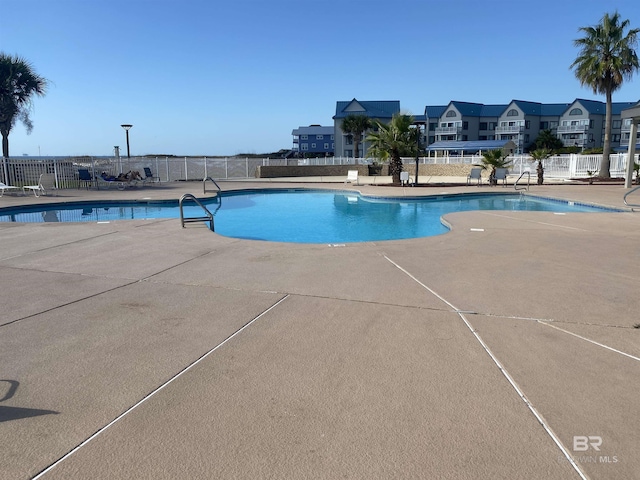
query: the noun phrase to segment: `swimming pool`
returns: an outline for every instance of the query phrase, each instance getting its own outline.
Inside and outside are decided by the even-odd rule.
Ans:
[[[224,192],[219,196],[203,201],[215,216],[215,231],[220,235],[237,238],[300,243],[343,243],[413,238],[445,234],[449,229],[439,220],[444,214],[461,211],[482,210],[573,212],[605,212],[614,210],[527,195],[511,194],[458,194],[411,198],[361,196],[357,192],[298,189],[267,189]],[[109,222],[113,220],[179,218],[178,201],[154,202],[108,202],[23,207],[10,209],[0,209],[0,221],[9,222]],[[198,207],[185,205],[185,216],[201,216],[202,212]]]

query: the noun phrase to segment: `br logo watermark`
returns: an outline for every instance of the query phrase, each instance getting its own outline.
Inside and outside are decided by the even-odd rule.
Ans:
[[[580,452],[588,451],[591,448],[596,451],[600,451],[600,447],[602,444],[602,438],[599,436],[573,436],[573,451]]]
[[[604,455],[595,452],[601,452],[601,448],[603,444],[603,440],[601,436],[589,435],[591,436],[573,436],[573,452],[589,452],[587,453],[573,456],[574,460],[579,463],[588,463],[611,464],[620,462],[618,456]],[[594,454],[589,455],[590,452]]]

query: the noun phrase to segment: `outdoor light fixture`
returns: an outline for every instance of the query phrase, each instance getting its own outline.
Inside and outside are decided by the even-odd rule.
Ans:
[[[129,135],[129,131],[132,127],[134,125],[128,124],[122,124],[121,127],[125,129],[126,133],[127,153],[127,158],[130,158],[130,154]]]

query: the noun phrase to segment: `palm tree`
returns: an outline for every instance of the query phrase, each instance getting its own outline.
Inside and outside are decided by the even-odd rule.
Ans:
[[[377,131],[370,133],[365,140],[371,144],[368,150],[367,154],[382,160],[390,159],[389,173],[392,177],[394,183],[400,183],[400,173],[403,171],[402,156],[415,156],[418,148],[417,143],[418,129],[412,127],[414,120],[411,115],[399,114],[395,114],[388,125],[377,121]]]
[[[561,140],[554,135],[550,129],[547,129],[540,131],[534,143],[536,149],[546,149],[552,151],[552,152],[560,149],[564,146]]]
[[[48,80],[36,74],[31,64],[17,55],[13,56],[0,52],[0,132],[2,136],[2,157],[9,157],[9,149],[8,136],[17,119],[26,126],[27,133],[31,132],[33,125],[30,118],[31,100],[33,95],[44,96]]]
[[[585,36],[574,41],[574,45],[580,48],[579,55],[571,65],[577,78],[582,86],[589,86],[595,94],[606,94],[605,130],[602,161],[599,172],[599,177],[610,178],[609,156],[611,148],[612,107],[612,93],[620,88],[624,81],[632,78],[634,72],[640,68],[638,57],[634,49],[640,29],[630,29],[625,36],[624,31],[629,25],[629,20],[620,20],[620,15],[616,11],[613,15],[605,14],[598,25],[587,27],[581,27],[579,31],[584,32]]]
[[[537,170],[537,184],[542,186],[544,179],[544,170],[542,162],[546,159],[550,157],[552,153],[551,150],[544,148],[539,148],[530,152],[530,156],[532,157],[532,161],[538,161],[536,172]]]
[[[363,133],[374,126],[370,118],[364,115],[355,115],[351,114],[344,118],[341,128],[344,133],[353,137],[354,149],[354,156],[358,164],[360,155],[359,148],[362,139]]]
[[[492,150],[486,151],[482,153],[483,158],[482,161],[482,168],[486,170],[486,169],[491,168],[489,179],[489,184],[492,185],[497,183],[495,176],[496,176],[496,168],[508,168],[512,162],[509,160],[507,160],[507,156],[502,149],[496,149]]]

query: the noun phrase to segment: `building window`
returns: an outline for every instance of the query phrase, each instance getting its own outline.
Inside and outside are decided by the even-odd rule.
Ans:
[[[464,130],[468,130],[468,121],[464,121],[463,123],[462,121],[462,129]]]
[[[435,131],[435,128],[436,130],[438,123],[437,125],[437,121],[436,123],[430,123],[429,126],[429,131]]]
[[[316,135],[316,140],[322,140],[324,138],[322,134],[318,135]]]
[[[550,121],[549,124],[549,128],[552,129],[557,128],[558,126],[558,121]]]
[[[308,140],[308,135],[301,135],[301,140]]]
[[[507,116],[518,116],[519,114],[517,110],[516,109],[512,109],[508,111]]]
[[[619,143],[620,141],[620,134],[613,134],[612,137],[612,141],[615,142]]]
[[[479,125],[479,130],[487,130],[487,122],[480,122]]]
[[[541,130],[545,130],[549,128],[549,122],[540,122],[540,125],[539,129]]]
[[[621,126],[621,120],[613,120],[612,124],[612,128],[617,129],[619,129]]]
[[[446,117],[456,117],[457,115],[455,111],[451,110],[446,113]]]
[[[328,150],[329,149],[329,145],[328,143],[324,143],[324,150]]]
[[[479,136],[479,140],[483,141],[486,140],[487,140],[487,136]]]
[[[583,111],[579,108],[573,108],[569,113],[569,115],[583,115]]]
[[[301,145],[301,150],[304,151],[308,151],[308,144],[304,143],[302,144]]]
[[[526,120],[525,123],[525,127],[526,129],[530,129],[530,120]]]
[[[352,145],[353,143],[353,136],[349,135],[347,135],[345,139],[345,144],[348,145]]]
[[[331,135],[330,139],[333,140],[334,140],[334,135]]]
[[[311,146],[312,149],[316,149],[316,143],[312,143]]]
[[[331,147],[332,150],[335,149],[335,143],[333,143],[332,142]]]
[[[495,130],[496,126],[496,122],[489,122],[489,126],[488,130]]]

